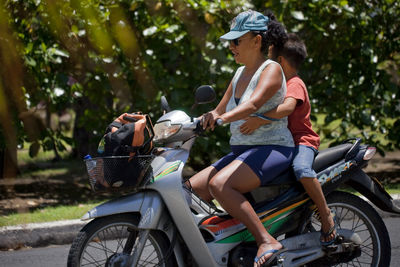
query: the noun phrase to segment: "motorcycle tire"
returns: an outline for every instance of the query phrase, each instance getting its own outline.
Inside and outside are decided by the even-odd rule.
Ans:
[[[362,241],[358,255],[333,255],[313,262],[306,266],[340,266],[344,265],[357,266],[364,266],[385,267],[390,266],[391,254],[391,247],[389,235],[386,227],[383,221],[375,209],[368,203],[359,197],[346,192],[334,191],[326,197],[327,203],[330,209],[336,212],[337,229],[348,229],[353,231],[359,235]],[[318,216],[313,212],[301,225],[298,229],[300,233],[312,231],[319,231],[321,224],[317,218]]]
[[[131,214],[120,214],[116,215],[98,218],[95,219],[82,228],[76,237],[71,246],[68,257],[67,267],[94,266],[123,266],[122,262],[126,262],[129,256],[132,252],[132,248],[138,233],[137,227],[139,220],[138,216]],[[169,247],[169,242],[163,233],[156,231],[150,231],[149,235],[137,266],[161,266],[166,267],[175,266],[173,256],[169,257],[165,254]],[[125,247],[128,246],[129,253],[122,253]],[[127,242],[130,238],[131,242]]]

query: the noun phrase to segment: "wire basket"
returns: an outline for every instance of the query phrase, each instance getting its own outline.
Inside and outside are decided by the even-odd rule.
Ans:
[[[86,159],[85,162],[91,187],[94,192],[107,191],[113,191],[111,192],[122,191],[128,189],[133,189],[151,182],[153,178],[152,169],[150,164],[154,158],[154,155],[139,155],[131,158],[128,156],[119,156],[101,157],[90,159]]]

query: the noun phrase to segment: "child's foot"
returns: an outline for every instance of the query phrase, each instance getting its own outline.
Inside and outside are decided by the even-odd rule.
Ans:
[[[276,243],[263,243],[259,246],[257,254],[254,261],[254,267],[259,267],[263,265],[266,262],[277,252],[284,247],[278,242]]]
[[[320,237],[321,244],[325,246],[330,245],[335,241],[337,232],[336,227],[335,219],[335,215],[331,212],[326,216],[321,216],[321,239]]]

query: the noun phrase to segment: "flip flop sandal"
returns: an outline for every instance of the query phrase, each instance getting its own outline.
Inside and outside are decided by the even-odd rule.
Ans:
[[[271,265],[275,260],[276,262],[277,257],[283,252],[287,251],[287,249],[283,247],[284,248],[278,249],[280,250],[274,249],[268,250],[262,253],[259,257],[255,257],[254,262],[257,264],[260,259],[267,254],[272,253],[272,254],[262,266],[267,266]]]
[[[335,212],[331,211],[331,214],[334,224],[328,231],[329,232],[323,232],[321,227],[321,235],[320,242],[322,246],[329,246],[333,244],[336,241],[337,237],[337,227],[336,216]],[[330,237],[333,233],[334,231],[335,233],[333,238],[327,241],[321,241]]]

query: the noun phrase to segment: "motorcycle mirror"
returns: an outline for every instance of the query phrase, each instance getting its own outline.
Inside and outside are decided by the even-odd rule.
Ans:
[[[161,96],[161,106],[163,111],[167,113],[171,111],[171,109],[165,96]]]
[[[205,104],[213,102],[215,100],[216,96],[214,89],[209,85],[202,85],[196,89],[195,96],[195,104]]]

